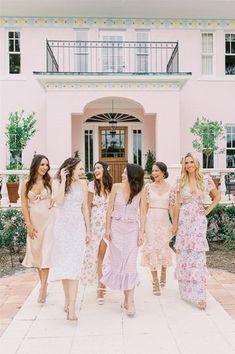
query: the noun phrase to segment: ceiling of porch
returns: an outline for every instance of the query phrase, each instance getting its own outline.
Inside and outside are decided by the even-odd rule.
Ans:
[[[144,1],[134,0],[84,0],[43,0],[39,1],[25,0],[0,0],[0,12],[2,16],[40,16],[83,17],[128,17],[132,18],[136,17],[145,18],[170,18],[219,19],[231,19],[235,18],[235,0],[148,0]]]

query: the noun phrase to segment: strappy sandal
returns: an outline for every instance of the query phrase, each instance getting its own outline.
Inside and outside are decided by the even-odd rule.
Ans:
[[[97,293],[98,296],[98,291],[99,292],[101,292],[103,296],[99,296],[101,297],[97,296],[97,297],[96,300],[97,304],[99,305],[103,305],[105,301],[104,298],[104,297],[106,293],[106,288],[97,288]]]
[[[44,303],[46,302],[47,292],[47,288],[48,284],[46,284],[43,288],[42,285],[39,291],[38,302],[39,303]]]
[[[153,295],[158,296],[162,295],[161,294],[160,285],[158,281],[158,280],[152,283],[153,287]]]
[[[162,269],[161,272],[160,281],[160,285],[161,287],[165,287],[166,283],[166,269]]]
[[[201,301],[197,303],[197,305],[198,309],[203,310],[205,310],[207,305],[205,301]]]
[[[128,306],[126,307],[127,311],[128,312],[126,312],[128,317],[133,318],[134,317],[136,313],[134,304],[132,304],[132,309],[130,310],[129,311]]]
[[[77,315],[75,313],[72,315],[70,315],[69,311],[69,307],[68,305],[67,312],[67,320],[73,321],[77,321],[78,319]]]

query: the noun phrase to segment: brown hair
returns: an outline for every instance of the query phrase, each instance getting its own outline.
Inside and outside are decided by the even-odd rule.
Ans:
[[[163,162],[159,161],[155,161],[157,162],[153,163],[153,167],[154,165],[157,166],[164,175],[165,180],[167,178],[168,178],[169,175],[167,169],[167,165]]]
[[[67,176],[66,174],[65,192],[66,194],[70,190],[72,181],[73,172],[75,169],[77,165],[77,164],[81,162],[82,161],[78,158],[71,157],[66,159],[59,168],[58,172],[57,172],[55,177],[61,182],[61,178],[60,174],[62,169],[65,168],[68,172]]]
[[[130,187],[130,194],[129,199],[127,204],[130,204],[135,196],[140,193],[143,187],[144,183],[144,171],[142,167],[138,165],[128,163],[126,167],[127,171],[128,182]]]
[[[51,186],[51,178],[49,174],[50,166],[48,158],[44,155],[43,155],[38,154],[33,157],[30,167],[29,176],[28,182],[27,180],[26,185],[25,195],[27,198],[28,193],[32,188],[36,181],[37,177],[37,173],[42,160],[45,159],[47,160],[48,164],[48,170],[42,178],[43,180],[43,184],[45,188],[50,190],[51,191],[52,191]]]
[[[103,169],[102,184],[103,182],[104,192],[106,195],[111,192],[112,187],[113,183],[113,179],[109,171],[109,167],[106,161],[97,161],[94,166],[94,170],[97,163],[98,164],[102,165]],[[95,191],[100,197],[101,189],[101,182],[95,178],[95,176],[93,173],[94,179],[94,185]]]

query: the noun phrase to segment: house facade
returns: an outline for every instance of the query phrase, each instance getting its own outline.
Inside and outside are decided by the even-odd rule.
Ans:
[[[66,158],[77,152],[84,162],[86,171],[91,171],[94,162],[100,159],[107,160],[110,164],[116,181],[120,180],[120,175],[127,161],[137,163],[145,167],[147,150],[155,152],[157,159],[166,162],[172,171],[180,162],[182,156],[189,151],[193,151],[192,142],[193,136],[189,131],[198,116],[224,122],[227,137],[219,143],[224,152],[213,156],[210,161],[210,167],[217,169],[235,168],[235,20],[213,19],[182,19],[91,17],[49,17],[5,16],[0,19],[0,51],[1,55],[0,68],[1,99],[0,106],[1,121],[0,132],[0,169],[4,169],[9,159],[9,154],[5,145],[4,129],[10,112],[24,109],[26,113],[35,112],[37,120],[37,132],[24,150],[23,161],[25,165],[29,165],[34,153],[42,153],[48,156],[52,165],[57,166]],[[197,154],[203,165],[203,155]]]

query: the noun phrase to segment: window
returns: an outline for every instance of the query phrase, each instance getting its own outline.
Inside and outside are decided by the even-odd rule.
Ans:
[[[88,49],[88,32],[84,30],[85,31],[80,30],[82,31],[76,31],[76,41],[74,56],[75,54],[75,72],[88,72],[88,54],[89,56]]]
[[[109,72],[120,73],[125,71],[125,61],[124,52],[123,35],[121,32],[120,34],[116,33],[114,34],[102,33],[102,72]]]
[[[20,74],[21,72],[21,61],[20,42],[20,32],[16,32],[10,31],[8,33],[8,54],[9,70],[9,74]]]
[[[148,44],[149,38],[149,32],[146,31],[142,32],[138,31],[137,34],[137,39],[136,58],[136,68],[137,72],[143,72],[145,73],[149,71],[149,42]]]
[[[213,153],[208,157],[208,161],[207,158],[206,154],[203,153],[203,168],[214,168],[214,155]]]
[[[229,168],[235,168],[235,125],[230,125],[226,127],[226,134],[227,132],[226,141],[226,167]]]
[[[85,130],[85,171],[88,172],[93,171],[93,130]]]
[[[105,129],[101,129],[101,158],[110,159],[108,158],[121,159],[125,159],[126,155],[125,142],[125,138],[126,130],[123,128],[118,128],[114,131],[107,129],[103,128]]]
[[[133,163],[137,164],[141,166],[142,164],[142,131],[140,130],[133,130]]]
[[[202,33],[202,75],[213,75],[213,56],[214,52],[213,37],[213,33]]]
[[[235,33],[233,34],[225,34],[225,74],[228,75],[235,75]]]

